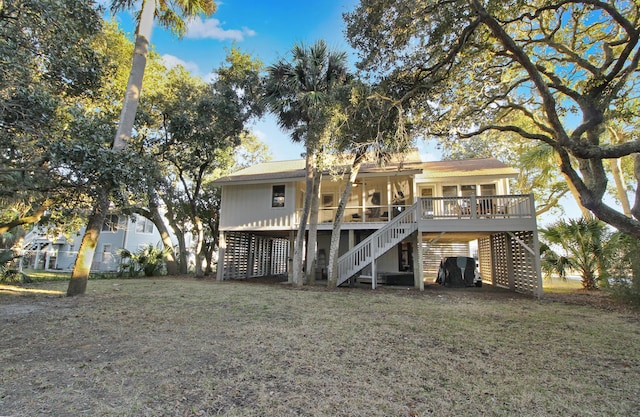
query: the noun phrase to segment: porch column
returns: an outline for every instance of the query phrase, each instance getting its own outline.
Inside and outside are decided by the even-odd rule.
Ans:
[[[221,282],[224,278],[224,271],[226,266],[225,263],[226,241],[226,232],[219,232],[218,253],[218,260],[216,274],[216,279]]]
[[[377,254],[373,253],[372,255],[373,257],[371,265],[371,270],[372,276],[371,281],[372,289],[376,289],[377,287],[377,275],[376,260]]]
[[[393,209],[392,188],[391,179],[388,175],[387,178],[387,209],[388,217],[387,219],[388,221],[395,217],[393,213]]]
[[[537,285],[534,294],[537,298],[541,299],[543,296],[543,286],[541,270],[540,247],[537,230],[535,227],[532,232],[533,236],[533,246],[534,254],[530,255],[533,256],[534,272],[536,277]]]
[[[515,282],[514,275],[515,273],[513,263],[513,251],[511,241],[512,243],[512,237],[508,234],[505,233],[506,255],[506,261],[509,286],[510,290],[515,290]]]
[[[255,258],[256,246],[256,239],[254,239],[254,235],[249,235],[248,252],[246,261],[247,265],[246,274],[246,278],[250,278],[253,272],[253,267]]]
[[[39,243],[37,243],[36,252],[34,259],[33,269],[36,270],[40,260],[40,256],[41,244]]]
[[[498,260],[497,258],[496,249],[498,244],[496,235],[491,235],[489,238],[490,245],[491,267],[491,284],[494,288],[496,287],[497,265]]]
[[[423,258],[422,237],[422,233],[418,230],[416,233],[415,237],[412,241],[413,246],[414,274],[414,286],[421,291],[424,291],[424,273]]]
[[[293,283],[293,259],[295,240],[295,233],[292,229],[289,233],[289,239],[288,237],[289,246],[287,262],[287,273],[288,283]]]

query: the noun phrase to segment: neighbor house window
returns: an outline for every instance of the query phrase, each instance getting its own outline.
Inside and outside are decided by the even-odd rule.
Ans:
[[[272,188],[272,207],[284,207],[285,205],[285,185],[274,185]]]
[[[139,217],[137,218],[136,227],[136,233],[144,233],[149,234],[153,233],[153,223],[149,220],[143,217]]]
[[[105,218],[104,223],[103,221],[102,231],[109,232],[116,232],[118,227],[119,219],[118,215],[112,215],[107,215]]]
[[[103,245],[102,258],[102,262],[105,263],[110,263],[112,258],[112,245],[110,244],[105,244]]]

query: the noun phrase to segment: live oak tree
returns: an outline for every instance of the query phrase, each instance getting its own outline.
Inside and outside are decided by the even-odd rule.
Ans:
[[[182,225],[191,224],[196,254],[196,276],[203,276],[202,261],[206,259],[210,270],[211,256],[217,243],[217,219],[219,197],[210,182],[229,170],[235,162],[234,152],[247,132],[248,124],[253,118],[260,117],[263,111],[259,98],[261,94],[260,74],[262,63],[232,47],[227,56],[226,62],[216,70],[216,80],[210,84],[188,75],[183,68],[177,68],[169,72],[165,88],[160,90],[144,104],[156,133],[149,135],[147,147],[149,152],[154,155],[168,182],[157,192],[171,210],[170,215],[173,221]]]
[[[505,1],[455,0],[362,0],[355,11],[346,15],[349,40],[360,52],[360,67],[394,81],[394,88],[403,93],[403,102],[412,108],[417,121],[423,123],[426,134],[456,141],[491,131],[515,134],[526,140],[539,141],[552,148],[558,155],[559,167],[569,184],[576,189],[582,204],[598,218],[621,231],[640,239],[640,144],[636,129],[628,129],[623,141],[610,141],[605,133],[607,124],[616,120],[637,127],[638,112],[630,103],[637,102],[638,65],[640,60],[640,5],[635,1],[561,0]],[[633,203],[628,214],[606,203],[604,199],[609,179],[606,167],[607,161],[620,158],[633,159]]]
[[[78,3],[71,0],[17,0],[0,4],[0,234],[19,226],[28,226],[39,221],[54,208],[70,209],[73,203],[80,205],[82,193],[74,188],[73,173],[61,166],[60,158],[55,158],[53,147],[62,141],[73,137],[72,127],[76,121],[86,116],[78,108],[91,101],[99,89],[104,76],[104,59],[95,46],[96,39],[100,34],[102,27],[99,11],[93,1]]]
[[[149,47],[152,26],[155,18],[162,26],[172,29],[178,36],[182,36],[186,31],[186,24],[182,17],[191,17],[199,15],[209,16],[215,12],[215,4],[213,0],[178,0],[174,1],[160,0],[141,0],[141,7],[138,17],[138,23],[133,58],[124,100],[117,131],[112,144],[112,149],[114,153],[122,152],[126,147],[131,137],[137,108],[142,88],[142,84]],[[95,196],[93,210],[89,218],[69,284],[66,295],[73,296],[85,293],[89,273],[101,227],[109,208],[111,187],[105,187]],[[111,9],[115,12],[132,9],[136,0],[111,0]]]

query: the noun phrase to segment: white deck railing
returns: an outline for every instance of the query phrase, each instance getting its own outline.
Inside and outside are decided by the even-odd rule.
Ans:
[[[420,217],[422,220],[439,219],[460,219],[507,218],[530,218],[535,216],[535,212],[532,197],[531,195],[472,196],[462,197],[436,197],[420,198]]]
[[[423,197],[418,199],[420,220],[442,219],[470,219],[493,218],[530,218],[535,216],[532,195],[505,195],[473,196],[461,197]],[[342,221],[346,223],[383,223],[391,221],[412,206],[395,205],[383,206],[347,206]],[[331,223],[334,219],[337,207],[322,207],[318,218],[320,223]]]

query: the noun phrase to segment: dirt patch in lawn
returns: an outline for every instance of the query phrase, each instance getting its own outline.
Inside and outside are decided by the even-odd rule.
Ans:
[[[32,284],[33,292],[0,287],[0,415],[21,416],[433,416],[519,415],[526,416],[589,415],[626,416],[639,414],[640,328],[636,312],[598,300],[595,306],[578,300],[594,300],[591,296],[574,299],[563,294],[540,300],[492,288],[451,290],[429,285],[424,292],[403,288],[361,289],[295,288],[276,279],[241,282],[219,282],[187,278],[91,281],[86,296],[65,298],[66,282]]]

